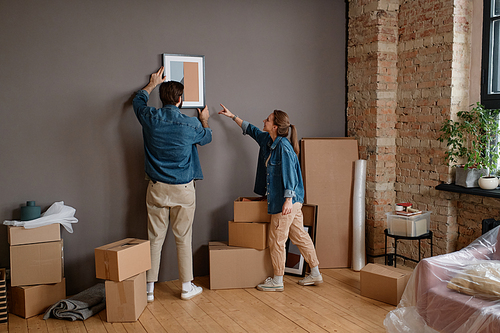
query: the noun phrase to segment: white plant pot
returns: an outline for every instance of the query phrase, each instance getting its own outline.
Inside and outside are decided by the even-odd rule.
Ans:
[[[497,177],[493,176],[483,176],[479,178],[478,183],[480,187],[480,188],[488,190],[495,189],[498,187],[499,183],[499,181]]]

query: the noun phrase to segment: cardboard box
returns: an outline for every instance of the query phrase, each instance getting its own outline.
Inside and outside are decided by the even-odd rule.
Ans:
[[[270,222],[272,216],[268,214],[267,200],[263,197],[238,197],[234,202],[234,222]]]
[[[254,288],[258,284],[263,282],[266,278],[273,275],[273,269],[269,252],[269,249],[261,250],[239,247],[232,247],[223,242],[209,242],[209,249],[210,279],[210,289],[250,288]]]
[[[430,223],[430,211],[424,211],[420,214],[406,217],[392,213],[386,213],[387,218],[386,221],[386,226],[389,234],[394,235],[412,237],[416,237],[424,234],[429,231]]]
[[[144,310],[147,304],[146,272],[143,272],[120,282],[110,281],[105,281],[106,305],[107,322],[133,322],[137,320]]]
[[[58,283],[62,281],[63,275],[63,240],[59,241],[10,246],[11,283],[11,286],[33,285]]]
[[[132,238],[128,238],[99,247],[95,249],[95,259],[96,277],[100,279],[110,280],[119,282],[143,272],[148,271],[151,267],[150,244],[149,240],[143,240]]]
[[[318,205],[318,211],[315,247],[320,264],[320,268],[328,268],[351,267],[352,247],[352,203],[354,180],[354,164],[358,158],[358,144],[355,138],[303,138],[301,142],[301,164],[305,189],[305,203]]]
[[[268,233],[269,223],[255,222],[239,222],[229,221],[228,226],[228,246],[235,246],[251,248],[255,249],[262,250],[268,247]]]
[[[56,284],[50,284],[31,286],[20,286],[12,287],[11,292],[11,297],[10,312],[24,318],[29,318],[43,313],[52,305],[61,300],[66,298],[65,278],[63,278],[61,282]]]
[[[31,229],[26,229],[23,227],[18,227],[8,226],[8,241],[10,245],[19,245],[37,243],[45,242],[49,242],[61,240],[60,231],[60,223],[56,223],[45,226],[35,228]]]
[[[360,272],[360,295],[367,297],[397,306],[405,289],[407,283],[411,275],[412,271],[407,269],[396,268],[391,266],[387,266],[379,264],[367,264]]]
[[[8,321],[7,300],[7,295],[6,276],[6,272],[5,268],[1,268],[0,271],[0,323],[5,323]]]

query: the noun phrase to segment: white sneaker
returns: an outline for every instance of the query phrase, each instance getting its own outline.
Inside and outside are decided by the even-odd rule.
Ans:
[[[303,279],[298,281],[298,285],[299,284],[303,286],[312,285],[318,285],[322,283],[323,283],[322,275],[321,274],[318,276],[314,277],[311,275],[309,275]]]
[[[283,284],[276,284],[273,279],[272,277],[268,277],[264,282],[264,283],[257,285],[256,288],[261,291],[277,291],[279,292],[284,291],[284,287]]]
[[[147,292],[147,302],[153,302],[154,300],[154,293],[152,292]]]
[[[188,300],[202,293],[203,292],[203,288],[195,285],[192,282],[191,285],[192,287],[190,291],[182,291],[181,296],[182,299],[184,300]]]

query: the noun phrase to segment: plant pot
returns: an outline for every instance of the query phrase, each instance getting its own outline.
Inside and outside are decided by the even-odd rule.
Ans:
[[[461,186],[468,188],[475,187],[479,186],[478,182],[479,178],[483,175],[488,175],[488,170],[484,169],[469,168],[465,169],[464,167],[456,167],[455,184]]]
[[[481,176],[478,181],[480,188],[488,190],[494,189],[498,187],[499,181],[497,177],[493,176]]]

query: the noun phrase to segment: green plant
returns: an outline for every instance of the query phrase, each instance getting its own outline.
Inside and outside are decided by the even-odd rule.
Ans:
[[[445,154],[445,159],[449,164],[456,163],[463,163],[464,168],[469,168],[488,169],[490,174],[496,170],[499,157],[499,142],[498,137],[500,133],[498,118],[500,110],[495,110],[487,109],[479,103],[469,111],[458,111],[456,121],[450,119],[444,122],[440,130],[442,135],[437,139],[441,142],[446,141],[448,149]]]

